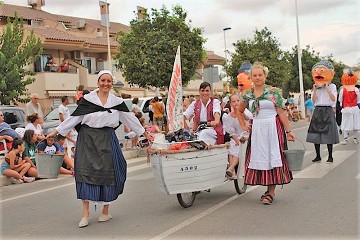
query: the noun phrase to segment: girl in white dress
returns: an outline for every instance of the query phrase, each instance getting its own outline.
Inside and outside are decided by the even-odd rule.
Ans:
[[[232,110],[230,113],[223,115],[223,123],[225,132],[229,134],[230,138],[230,147],[228,151],[229,155],[229,166],[226,173],[230,180],[236,179],[235,167],[239,164],[239,159],[241,155],[241,146],[244,142],[245,138],[242,139],[244,131],[241,127],[239,121],[237,117],[240,104],[240,96],[234,93],[229,99]]]

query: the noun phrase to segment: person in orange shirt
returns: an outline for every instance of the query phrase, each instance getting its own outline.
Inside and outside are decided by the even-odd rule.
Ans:
[[[153,119],[154,117],[154,122],[159,128],[161,131],[163,128],[163,124],[164,110],[164,106],[162,102],[160,102],[158,97],[154,97],[154,101],[151,105],[153,109],[154,113]]]

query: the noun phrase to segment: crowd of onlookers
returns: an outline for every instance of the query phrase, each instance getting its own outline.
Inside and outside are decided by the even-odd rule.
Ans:
[[[76,134],[75,130],[70,132],[67,136],[57,135],[54,139],[54,137],[45,138],[42,127],[43,119],[43,113],[39,101],[39,96],[35,93],[31,95],[31,101],[27,103],[25,108],[26,120],[27,122],[25,128],[12,129],[10,125],[5,122],[4,115],[1,111],[0,114],[0,149],[4,154],[4,159],[1,164],[1,174],[5,176],[10,177],[13,183],[33,182],[38,176],[35,159],[37,154],[59,154],[63,155],[63,163],[59,173],[64,174],[74,175],[74,156],[76,140]],[[71,115],[67,105],[70,100],[66,96],[61,99],[62,103],[59,107],[59,118],[61,122]]]

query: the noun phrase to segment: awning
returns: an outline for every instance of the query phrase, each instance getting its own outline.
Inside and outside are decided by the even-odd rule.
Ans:
[[[49,97],[60,97],[65,96],[72,97],[76,96],[76,91],[74,90],[48,90],[47,92]]]

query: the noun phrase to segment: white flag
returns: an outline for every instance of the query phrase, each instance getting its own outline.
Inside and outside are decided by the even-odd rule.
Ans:
[[[173,132],[183,128],[184,127],[183,118],[183,109],[182,88],[181,69],[180,50],[180,46],[178,46],[176,55],[174,63],[172,75],[170,83],[168,97],[166,107],[168,122],[169,132]]]

